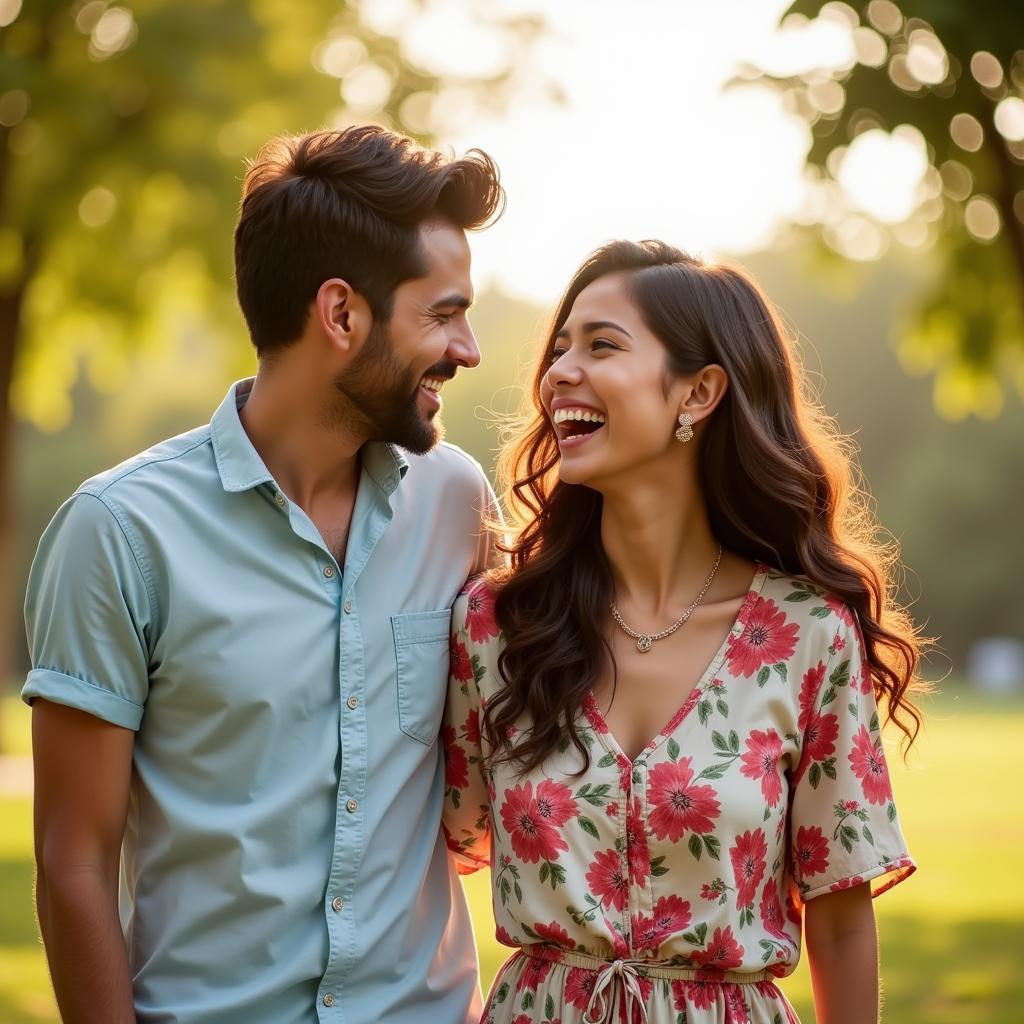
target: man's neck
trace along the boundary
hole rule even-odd
[[[276,372],[271,376],[257,374],[248,399],[239,413],[243,428],[271,474],[288,497],[310,514],[316,507],[350,499],[357,487],[360,469],[360,450],[367,439],[349,434],[339,427],[326,424],[320,414],[320,401],[297,381]]]

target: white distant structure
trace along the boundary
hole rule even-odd
[[[993,637],[980,640],[974,644],[969,653],[967,668],[969,678],[980,689],[993,694],[1007,694],[1016,693],[1024,689],[1024,642],[1010,637]]]

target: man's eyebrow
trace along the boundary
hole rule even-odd
[[[460,309],[468,309],[472,304],[472,300],[460,293],[451,293],[432,303],[431,308],[436,309],[452,307]]]
[[[582,333],[588,334],[605,329],[612,329],[617,331],[632,339],[632,337],[629,332],[619,325],[611,321],[592,321],[582,325]],[[569,334],[568,328],[564,328],[556,333],[555,338],[560,339],[568,338]]]

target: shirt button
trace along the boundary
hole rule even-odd
[[[333,910],[336,912],[340,912],[344,906],[344,900],[340,897],[335,897],[332,901],[331,905]]]
[[[355,695],[350,695],[346,701],[346,704],[349,709],[354,711],[358,706],[358,699]]]
[[[346,614],[350,614],[353,609],[353,604],[351,600],[346,600],[343,605],[343,609]]]
[[[283,508],[286,504],[286,499],[281,492],[276,492],[275,500],[278,506]]]
[[[333,1006],[335,999],[332,993],[326,993],[322,999],[323,1005],[329,1007]]]
[[[324,577],[328,579],[333,578],[335,571],[332,565],[328,565],[323,568],[323,573]]]
[[[350,813],[355,813],[358,809],[358,802],[354,799],[350,799],[346,803],[346,810]]]

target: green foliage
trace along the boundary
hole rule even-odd
[[[30,0],[0,36],[0,293],[25,290],[21,331],[0,341],[19,350],[13,394],[15,413],[45,428],[58,429],[70,418],[68,391],[83,363],[92,386],[110,390],[122,384],[129,352],[158,347],[169,335],[202,337],[209,346],[211,324],[246,348],[231,289],[231,239],[244,164],[270,136],[369,118],[423,137],[430,98],[446,82],[406,61],[396,40],[368,29],[354,0],[144,0],[119,8],[104,0]],[[497,103],[508,80],[508,68],[474,84],[474,93]],[[369,72],[376,83],[353,110],[351,85]],[[533,26],[522,20],[504,26],[514,40],[528,37]]]
[[[895,234],[923,247],[934,246],[942,262],[942,273],[910,310],[896,341],[906,364],[936,374],[935,402],[940,412],[956,420],[972,413],[991,417],[1002,408],[1002,381],[1008,378],[1024,391],[1024,145],[1016,130],[1000,133],[997,108],[1004,100],[1020,103],[1024,93],[1024,22],[1016,5],[995,3],[965,4],[939,0],[910,0],[823,4],[803,0],[789,5],[782,19],[792,23],[817,17],[842,23],[852,32],[856,58],[845,68],[811,68],[797,75],[770,74],[762,69],[746,69],[745,78],[775,85],[784,95],[789,106],[807,121],[812,134],[807,163],[831,201],[818,217],[818,233],[825,245],[844,253],[836,176],[846,148],[865,131],[915,128],[924,138],[929,163],[912,221]],[[890,228],[877,223],[869,230],[884,242]]]

